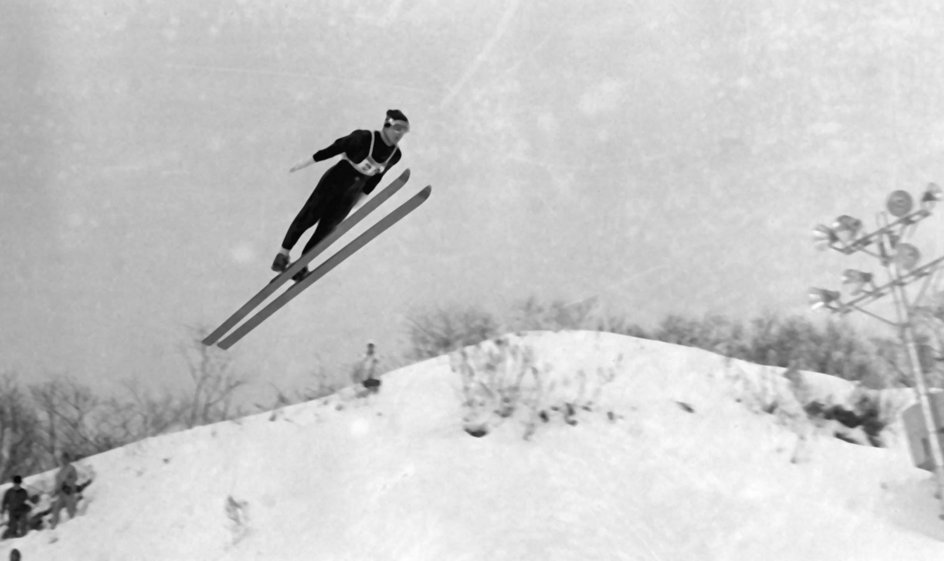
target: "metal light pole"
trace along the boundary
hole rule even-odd
[[[944,519],[944,455],[931,406],[931,399],[916,345],[914,308],[906,287],[923,278],[924,284],[914,302],[920,301],[935,274],[944,263],[944,256],[919,267],[920,253],[916,247],[900,241],[912,232],[920,221],[930,216],[934,204],[944,198],[944,190],[934,184],[930,184],[921,199],[920,209],[914,210],[913,198],[906,191],[895,191],[889,196],[886,206],[887,212],[879,216],[879,227],[876,231],[862,235],[862,221],[845,215],[840,216],[832,226],[819,225],[814,230],[814,236],[820,249],[830,248],[848,255],[859,252],[866,253],[878,259],[886,271],[889,280],[881,286],[876,285],[872,274],[854,270],[845,270],[842,283],[852,285],[852,299],[842,302],[840,292],[816,288],[810,289],[810,300],[814,309],[821,308],[844,315],[854,310],[862,312],[897,328],[916,386],[917,398],[926,430],[937,487],[937,496],[941,502],[940,518]],[[864,306],[890,294],[893,298],[898,321],[891,321],[876,313],[866,310]],[[894,217],[895,221],[889,221],[888,215]]]

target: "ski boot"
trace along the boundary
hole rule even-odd
[[[293,275],[292,280],[298,282],[302,280],[309,274],[309,270],[307,266],[306,266]]]
[[[272,270],[279,273],[283,272],[289,268],[290,264],[290,260],[288,255],[279,252],[276,256],[271,267]]]

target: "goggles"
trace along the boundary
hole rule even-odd
[[[398,132],[409,132],[410,130],[409,122],[390,119],[387,119],[385,125],[386,126]]]

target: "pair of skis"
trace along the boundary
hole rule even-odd
[[[223,349],[228,349],[279,309],[358,250],[422,204],[430,195],[432,186],[428,186],[386,215],[375,224],[344,246],[298,281],[237,327],[240,322],[321,253],[403,187],[411,175],[408,168],[397,178],[336,227],[329,235],[275,278],[204,339],[202,343],[208,346],[216,344]]]

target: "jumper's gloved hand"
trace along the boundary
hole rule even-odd
[[[310,156],[299,162],[289,169],[290,173],[292,173],[313,164],[315,160]]]

